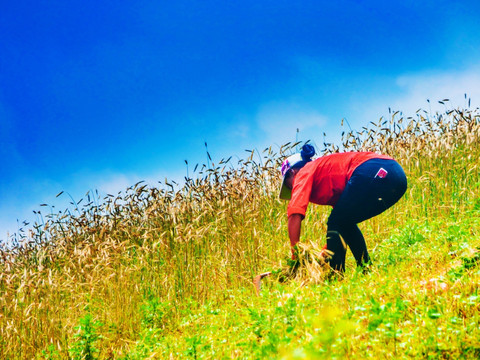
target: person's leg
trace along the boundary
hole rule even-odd
[[[334,253],[330,261],[330,266],[334,269],[340,271],[344,271],[346,250],[347,244],[354,256],[358,266],[363,266],[370,262],[370,258],[368,252],[364,238],[360,230],[356,224],[352,224],[337,222],[335,217],[329,217],[327,232],[327,249]]]
[[[370,178],[357,169],[352,176],[337,203],[332,210],[327,222],[327,249],[335,253],[330,260],[330,266],[336,270],[343,271],[344,269],[346,246],[349,246],[358,264],[362,264],[362,259],[369,259],[369,257],[364,237],[356,224],[361,211],[365,211],[365,205],[369,196],[366,190],[369,188]]]
[[[345,270],[345,265],[346,247],[343,242],[340,236],[340,232],[329,227],[327,231],[327,249],[333,253],[333,254],[329,261],[330,267],[335,270],[342,272]]]
[[[333,252],[337,251],[339,255],[334,255],[330,261],[331,266],[335,269],[344,270],[345,254],[346,250],[340,237],[341,234],[346,244],[350,247],[358,265],[362,266],[370,261],[364,237],[356,224],[379,214],[386,210],[399,200],[406,190],[406,177],[400,165],[392,160],[372,159],[359,166],[354,172],[339,200],[332,210],[327,223],[327,249]]]
[[[362,233],[356,224],[352,225],[343,227],[341,234],[347,244],[351,250],[354,257],[358,266],[364,266],[371,262],[365,241]]]

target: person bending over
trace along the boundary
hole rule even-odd
[[[332,269],[342,272],[345,270],[346,245],[351,249],[358,266],[363,266],[371,262],[364,238],[357,224],[382,213],[396,203],[405,194],[407,187],[407,178],[401,166],[392,157],[371,152],[354,152],[336,153],[316,158],[312,161],[315,151],[312,145],[306,143],[300,152],[286,158],[282,164],[281,171],[283,179],[280,192],[280,199],[289,200],[288,208],[288,231],[292,253],[292,259],[296,259],[295,248],[300,239],[301,223],[304,218],[309,202],[321,205],[329,205],[333,207],[327,222],[327,240],[326,249],[334,253],[329,261]]]

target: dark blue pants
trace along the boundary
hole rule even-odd
[[[338,201],[333,208],[327,222],[327,249],[334,253],[330,261],[330,265],[334,270],[344,271],[345,265],[346,245],[350,248],[359,267],[370,262],[369,256],[364,238],[357,224],[383,212],[396,203],[403,195],[407,188],[407,178],[402,168],[395,160],[379,159],[371,159],[357,167],[353,173]]]

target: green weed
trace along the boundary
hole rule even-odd
[[[82,318],[80,320],[80,324],[76,328],[77,332],[74,336],[75,340],[72,346],[69,351],[73,359],[78,360],[91,360],[96,359],[95,354],[99,352],[99,349],[96,348],[96,342],[102,337],[99,333],[99,328],[103,325],[98,321],[94,321],[91,314],[87,314]]]

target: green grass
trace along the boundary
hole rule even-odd
[[[83,206],[72,212],[44,215],[45,224],[35,224],[30,234],[16,234],[13,248],[0,248],[0,359],[225,359],[408,358],[475,359],[480,357],[480,293],[480,181],[478,160],[480,156],[480,115],[478,110],[455,110],[440,114],[418,113],[414,119],[403,119],[394,114],[389,122],[382,120],[361,132],[345,134],[342,147],[352,150],[376,150],[391,155],[403,165],[409,181],[407,193],[391,210],[361,224],[373,261],[371,271],[365,275],[356,271],[352,256],[348,252],[346,277],[300,277],[282,284],[271,277],[264,280],[261,296],[255,296],[252,279],[257,273],[286,267],[289,248],[285,202],[278,200],[278,163],[293,150],[294,144],[286,145],[277,151],[251,152],[248,157],[235,164],[225,161],[200,167],[180,190],[166,184],[161,188],[148,188],[139,182],[121,194],[100,199],[96,194],[87,194]],[[320,247],[325,243],[325,224],[329,211],[328,207],[310,206],[303,226],[302,243],[312,242]],[[339,150],[334,145],[326,145],[325,153]]]
[[[410,222],[405,229],[394,231],[389,238],[381,242],[374,252],[375,264],[373,271],[366,275],[354,271],[353,262],[344,280],[335,279],[318,284],[301,287],[298,283],[281,284],[265,281],[261,298],[254,297],[250,288],[227,289],[222,300],[212,301],[201,304],[191,303],[189,310],[184,312],[174,332],[165,331],[146,322],[140,337],[127,358],[135,359],[156,352],[159,358],[242,359],[274,358],[287,359],[336,358],[354,357],[359,358],[477,358],[480,354],[480,336],[479,319],[480,295],[478,291],[480,276],[479,254],[475,248],[480,246],[478,232],[472,236],[471,229],[480,229],[479,213],[476,218],[471,217],[448,223],[436,220],[428,223]]]

